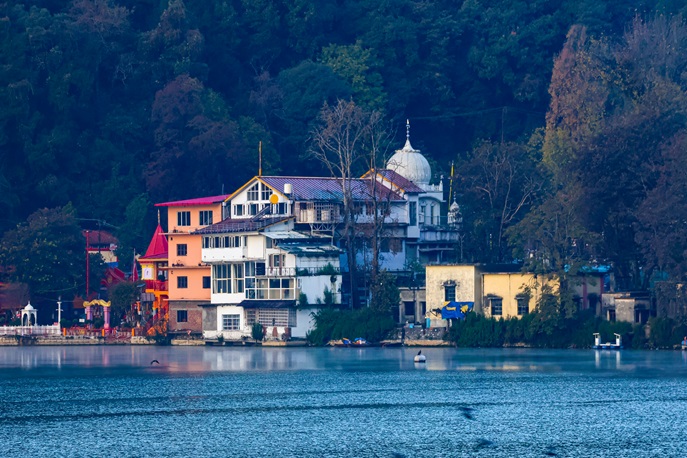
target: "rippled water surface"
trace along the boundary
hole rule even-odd
[[[426,349],[427,365],[413,364],[414,349],[300,349],[208,347],[67,346],[63,347],[0,347],[0,456],[52,457],[143,456],[188,457],[346,457],[563,456],[590,457],[682,456],[687,450],[687,352],[577,351]]]

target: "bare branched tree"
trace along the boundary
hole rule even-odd
[[[383,159],[383,150],[388,143],[388,134],[384,128],[382,115],[378,112],[367,112],[351,101],[338,100],[335,106],[325,103],[320,112],[318,125],[311,134],[311,155],[325,166],[332,177],[336,178],[340,184],[342,193],[342,226],[340,233],[346,244],[349,273],[349,283],[351,294],[351,306],[356,307],[358,303],[357,294],[357,268],[355,243],[356,239],[356,214],[353,193],[353,182],[367,168],[376,169],[378,161]],[[371,179],[371,200],[377,216],[377,194],[381,192],[382,185]],[[379,271],[379,239],[373,236],[373,272]],[[375,216],[375,223],[379,222]]]

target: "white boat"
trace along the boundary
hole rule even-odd
[[[425,355],[421,355],[421,349],[416,356],[414,358],[414,362],[417,363],[424,363],[426,362],[426,358]]]

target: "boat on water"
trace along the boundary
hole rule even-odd
[[[601,342],[600,333],[594,333],[594,344],[592,347],[593,349],[610,350],[618,350],[623,349],[621,334],[614,333],[615,339],[616,337],[615,343],[608,342],[604,343]]]
[[[374,346],[365,339],[361,337],[358,337],[352,340],[346,338],[342,338],[340,342],[337,342],[333,345],[336,347],[357,348],[362,347],[367,347]]]

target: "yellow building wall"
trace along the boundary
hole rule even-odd
[[[203,288],[203,277],[211,277],[211,267],[203,264],[201,255],[202,245],[202,236],[190,233],[196,230],[207,226],[200,224],[200,211],[213,211],[213,224],[222,221],[222,206],[219,204],[207,205],[175,207],[168,207],[168,224],[169,272],[169,301],[186,300],[210,301],[211,288]],[[178,226],[178,212],[190,211],[190,226]],[[187,288],[178,288],[179,277],[187,277]],[[186,244],[186,255],[179,255],[178,245]]]
[[[519,318],[517,307],[517,296],[525,293],[528,287],[530,295],[529,302],[529,311],[533,312],[541,296],[543,286],[550,284],[556,293],[557,289],[557,282],[547,279],[545,276],[528,273],[484,273],[482,276],[482,282],[483,298],[493,295],[502,298],[502,315],[495,317],[508,318],[514,317]],[[485,316],[492,317],[492,310],[488,305],[487,301],[483,299],[483,312]]]
[[[481,286],[478,271],[475,265],[430,265],[426,267],[426,307],[428,311],[436,309],[441,309],[445,304],[444,288],[447,283],[453,281],[456,285],[456,301],[475,302],[475,310],[478,311],[481,304]]]

